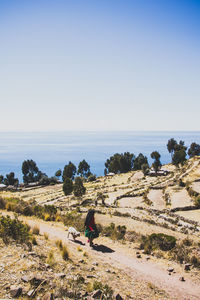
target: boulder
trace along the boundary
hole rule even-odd
[[[182,276],[178,279],[181,281],[185,281],[184,277]]]
[[[95,299],[100,298],[101,297],[103,292],[99,289],[97,290],[95,290],[91,295],[92,298]]]
[[[28,291],[27,295],[28,297],[32,297],[34,294],[34,289],[33,289],[29,291]]]
[[[184,269],[184,270],[189,271],[190,271],[191,264],[185,264]]]
[[[30,280],[31,284],[37,287],[38,286],[44,281],[44,278],[43,278],[39,276],[33,276]]]
[[[10,288],[10,293],[11,297],[16,298],[14,297],[19,297],[21,295],[22,291],[22,287],[21,286],[11,285]]]
[[[28,282],[30,281],[30,277],[26,275],[25,275],[21,277],[21,280],[27,283]]]
[[[119,300],[123,300],[123,299],[119,293],[114,297],[114,299]]]
[[[170,267],[166,270],[171,273],[172,272],[174,271],[174,268]]]

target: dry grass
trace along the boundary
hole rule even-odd
[[[63,245],[62,240],[56,240],[56,242],[55,243],[57,247],[61,250],[63,249]]]
[[[44,234],[45,240],[48,240],[49,239],[49,235],[45,232]]]
[[[47,261],[46,259],[47,264],[51,265],[49,266],[54,266],[55,264],[55,262],[54,253],[52,249],[48,254]]]
[[[32,230],[32,233],[36,235],[39,235],[40,231],[39,227],[38,226],[34,226]]]
[[[69,258],[69,252],[66,245],[64,245],[61,252],[62,256],[62,257],[64,260],[68,260]]]

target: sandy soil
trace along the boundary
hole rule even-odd
[[[197,192],[200,193],[200,182],[193,182],[192,185],[192,189]]]
[[[200,209],[196,210],[186,211],[183,211],[177,212],[177,214],[186,218],[196,221],[200,223]]]
[[[171,204],[171,208],[181,207],[190,206],[194,205],[194,203],[191,198],[190,198],[186,189],[175,190],[171,188],[166,190],[166,191],[170,193]]]
[[[143,197],[126,197],[124,198],[123,198],[119,200],[118,201],[118,206],[121,208],[135,208],[139,206],[144,206],[142,207],[146,206],[144,202]]]
[[[162,189],[160,190],[150,190],[150,191],[147,196],[153,203],[152,202],[152,207],[156,209],[162,210],[162,209],[166,208],[165,201],[163,197],[163,194]]]

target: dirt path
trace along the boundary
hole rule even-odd
[[[69,251],[76,251],[78,245],[79,245],[98,261],[102,261],[121,269],[134,279],[141,279],[150,282],[157,287],[166,291],[169,295],[175,299],[200,299],[200,286],[192,281],[191,279],[187,278],[185,282],[179,281],[179,277],[183,275],[178,272],[169,276],[167,270],[161,266],[153,262],[142,259],[138,259],[130,255],[116,242],[114,242],[106,238],[99,238],[97,241],[98,245],[93,248],[95,249],[90,248],[86,243],[85,239],[82,235],[76,243],[68,239],[67,238],[67,232],[66,232],[63,224],[59,223],[48,223],[41,220],[25,217],[20,217],[20,219],[27,223],[32,227],[36,225],[40,228],[40,234],[48,233],[49,239],[61,239],[69,247]]]

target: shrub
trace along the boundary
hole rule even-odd
[[[46,241],[47,240],[49,239],[49,235],[46,233],[44,233],[44,237]]]
[[[56,245],[61,251],[63,248],[62,240],[56,240]]]
[[[94,281],[93,286],[93,290],[101,290],[102,292],[101,299],[112,299],[113,293],[113,291],[111,287],[106,284],[105,285],[98,281]]]
[[[44,207],[39,205],[34,205],[33,208],[33,214],[39,218],[41,218],[45,220],[46,221],[50,221],[50,220],[54,221],[56,217],[57,209],[54,205],[45,205]]]
[[[62,220],[62,219],[61,215],[57,214],[55,220],[57,222],[61,222]]]
[[[22,214],[26,216],[31,216],[35,213],[33,213],[33,209],[30,205],[26,205],[28,206],[24,207],[23,211],[22,209]]]
[[[18,218],[12,219],[8,216],[4,217],[5,216],[1,216],[0,219],[0,236],[6,244],[7,243],[11,240],[9,239],[13,239],[20,243],[27,243],[30,237],[30,232],[29,234],[30,229],[27,225],[17,219]]]
[[[53,251],[51,250],[49,253],[46,261],[48,265],[49,264],[51,266],[53,266],[55,264],[55,260]]]
[[[37,241],[34,235],[31,239],[33,245],[37,245]]]
[[[63,191],[66,196],[72,193],[73,189],[73,183],[71,179],[69,178],[65,178],[63,185]]]
[[[84,225],[84,221],[82,217],[81,218],[81,214],[76,212],[77,211],[73,211],[68,213],[63,216],[63,221],[64,225],[69,226],[75,227],[78,231],[83,232],[85,228]]]
[[[127,212],[128,213],[122,213],[118,211],[114,211],[113,215],[115,216],[126,217],[131,217],[131,214]]]
[[[176,245],[176,246],[172,251],[172,255],[173,259],[174,259],[182,264],[184,262],[182,261],[189,262],[189,251],[190,251],[188,247],[183,247],[183,245]]]
[[[32,230],[32,233],[38,235],[39,235],[40,230],[38,226],[35,225]]]
[[[96,181],[96,175],[92,174],[88,177],[88,180],[89,182]]]
[[[68,260],[69,258],[69,253],[67,247],[64,245],[62,249],[62,256],[64,260]]]
[[[161,250],[166,251],[170,250],[174,248],[176,244],[176,238],[172,236],[161,233],[155,234],[157,233],[154,233],[149,236],[145,237],[143,237],[143,242],[141,245],[142,248],[144,248],[145,252],[148,253],[152,250],[160,249]]]
[[[46,213],[44,215],[44,220],[46,221],[50,221],[51,219],[50,214]]]
[[[187,237],[184,239],[183,238],[182,245],[185,246],[191,246],[193,244],[192,240]]]
[[[17,205],[16,203],[8,202],[6,203],[6,207],[5,207],[7,211],[16,211]]]
[[[179,179],[179,186],[181,187],[185,187],[187,185],[181,180],[183,179]]]
[[[200,205],[200,196],[198,196],[197,198],[196,196],[195,203],[195,207],[196,205],[199,209]]]
[[[80,197],[85,194],[86,190],[86,188],[84,187],[82,179],[80,177],[76,177],[75,180],[75,182],[73,188],[73,192],[76,197]]]
[[[200,258],[194,255],[193,255],[190,260],[190,261],[194,266],[199,268],[200,266]]]
[[[6,205],[6,204],[5,200],[1,197],[0,198],[0,209],[5,209]]]
[[[116,228],[114,223],[112,223],[108,226],[103,228],[103,229],[102,233],[106,236],[110,237],[115,240],[120,240],[124,238],[126,231],[126,226],[124,226],[118,225]]]

